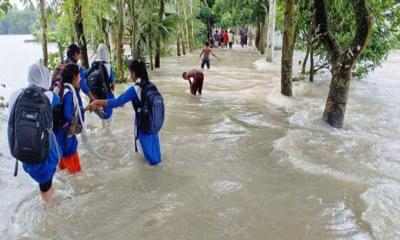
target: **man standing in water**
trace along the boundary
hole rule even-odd
[[[190,91],[192,95],[196,95],[197,91],[198,92],[200,96],[202,93],[202,88],[204,79],[204,75],[202,71],[195,69],[194,69],[187,72],[183,72],[182,76],[183,78],[184,79],[189,81],[190,87]]]
[[[229,47],[231,50],[234,42],[234,35],[232,30],[230,30],[228,35]]]
[[[217,48],[218,48],[220,40],[220,35],[217,29],[214,35],[214,45],[215,43],[214,47]]]
[[[212,51],[209,46],[209,44],[210,43],[206,42],[204,47],[200,55],[200,59],[203,55],[203,57],[201,65],[202,70],[204,69],[204,65],[207,65],[207,68],[210,69],[210,61],[209,57],[210,53],[215,57],[218,59],[219,59]]]

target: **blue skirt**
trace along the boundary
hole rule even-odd
[[[62,157],[69,157],[73,155],[77,151],[78,145],[78,141],[76,135],[75,135],[68,137],[65,131],[61,126],[60,128],[58,128],[56,132],[57,140],[61,148],[62,152]]]
[[[161,161],[161,154],[159,138],[158,133],[152,134],[148,134],[139,129],[138,130],[138,138],[145,158],[149,163],[151,165],[156,165],[160,163]]]
[[[23,163],[23,167],[24,171],[30,175],[38,184],[44,184],[49,182],[53,177],[56,171],[56,168],[58,164],[61,157],[61,149],[58,145],[57,141],[54,135],[51,135],[51,142],[50,151],[47,160],[42,163],[38,164],[33,164]]]

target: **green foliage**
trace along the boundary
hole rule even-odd
[[[28,34],[32,33],[33,29],[37,27],[38,22],[37,21],[38,16],[38,12],[32,9],[26,9],[21,11],[12,9],[12,10],[7,12],[7,13],[0,21],[0,34]],[[2,9],[7,5],[0,5]]]
[[[200,12],[197,17],[197,18],[205,24],[207,25],[208,24],[214,25],[218,20],[218,16],[212,12],[212,9],[208,7],[204,6],[202,6],[201,10],[200,8]]]
[[[7,2],[1,2],[0,5],[0,20],[2,19],[5,14],[7,14],[7,12],[10,11],[8,10],[12,8],[11,4]]]
[[[373,30],[370,42],[359,58],[353,69],[353,75],[357,77],[364,77],[378,66],[385,60],[390,49],[397,45],[400,39],[399,31],[400,17],[399,8],[393,9],[397,1],[391,0],[384,1],[376,0],[368,1],[370,11],[373,18]],[[356,30],[356,25],[355,18],[350,1],[328,0],[326,2],[329,25],[329,29],[337,41],[343,48],[347,48],[351,43],[354,37]],[[297,47],[304,50],[307,44],[306,40],[309,33],[310,27],[312,20],[312,1],[302,0],[297,1],[298,13],[298,24]],[[315,52],[316,56],[322,60],[321,64],[329,63],[329,55],[324,47],[317,45]]]
[[[213,7],[213,12],[216,17],[217,15],[216,21],[217,25],[226,28],[235,26],[254,25],[259,22],[264,21],[265,13],[265,7],[268,8],[269,4],[268,0],[244,0],[240,1],[236,0],[216,0],[216,1]]]
[[[58,66],[61,64],[60,57],[58,53],[49,53],[48,60],[48,67],[50,71],[53,71]]]

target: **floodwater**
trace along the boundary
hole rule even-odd
[[[151,79],[156,83],[164,97],[166,105],[166,122],[160,133],[163,161],[160,166],[152,167],[146,164],[142,157],[134,153],[133,124],[134,112],[129,104],[115,112],[111,134],[107,133],[94,115],[88,117],[88,143],[80,142],[79,151],[84,171],[73,176],[63,172],[56,174],[54,181],[56,189],[54,204],[46,205],[41,202],[37,185],[21,170],[17,178],[12,177],[14,164],[8,151],[4,110],[0,130],[0,235],[2,239],[288,239],[400,239],[400,144],[399,133],[400,99],[399,95],[400,51],[393,51],[386,62],[365,80],[352,82],[345,126],[339,130],[329,127],[321,119],[329,86],[329,75],[318,76],[314,84],[304,81],[294,83],[295,96],[289,99],[279,94],[279,52],[275,57],[276,64],[266,64],[255,50],[236,48],[232,50],[216,50],[222,61],[212,60],[212,70],[205,72],[205,83],[202,97],[189,96],[188,82],[181,80],[181,72],[199,66],[198,51],[188,56],[163,59],[162,68],[151,73]],[[0,79],[5,79],[8,90],[0,89],[8,93],[10,86],[22,86],[26,76],[13,77],[13,71],[24,71],[30,63],[26,61],[16,70],[7,70],[23,55],[13,55],[7,60],[2,54]],[[118,92],[122,92],[130,84],[118,85]],[[0,37],[0,47],[4,49],[4,37]],[[41,46],[31,45],[40,54]],[[20,46],[15,42],[11,42],[9,48]]]

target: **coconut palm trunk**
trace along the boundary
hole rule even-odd
[[[78,44],[81,50],[81,63],[84,68],[88,68],[89,66],[88,54],[87,49],[87,44],[84,32],[83,19],[82,12],[82,8],[80,0],[74,0],[73,12],[75,17],[74,22],[75,31],[77,36],[78,42]]]
[[[161,37],[159,33],[156,40],[155,64],[155,68],[160,68],[160,64],[161,50]],[[161,24],[162,20],[163,22],[164,10],[164,0],[160,0],[159,20]]]
[[[124,81],[123,60],[124,56],[123,43],[124,21],[124,19],[125,0],[119,0],[118,13],[118,28],[116,42],[116,46],[117,54],[116,58],[117,61],[116,66],[117,78],[119,82],[123,82]]]
[[[267,44],[267,49],[266,51],[267,55],[267,59],[268,63],[273,61],[274,47],[275,24],[276,14],[276,0],[270,0],[269,3],[269,16],[268,25]]]
[[[41,40],[43,56],[43,63],[46,67],[48,64],[48,56],[47,37],[47,19],[45,5],[46,5],[45,0],[40,0],[40,7],[41,25]]]

